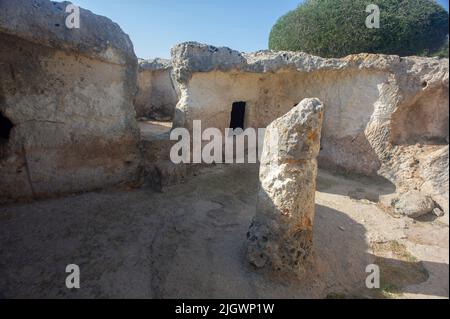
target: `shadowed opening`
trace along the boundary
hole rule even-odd
[[[7,146],[10,136],[11,131],[13,127],[13,123],[0,112],[0,159],[2,159],[6,157],[6,152]]]
[[[244,120],[245,116],[246,102],[234,102],[232,105],[231,117],[230,124],[230,128],[234,130],[239,128],[243,130],[244,128]]]
[[[13,123],[0,112],[0,144],[5,144],[8,142],[12,128],[13,128]]]

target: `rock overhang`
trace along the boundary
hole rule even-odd
[[[335,71],[351,69],[367,70],[409,75],[422,75],[429,80],[428,85],[436,82],[442,85],[442,81],[448,85],[448,59],[444,59],[410,56],[412,57],[402,57],[394,55],[372,54],[363,53],[351,55],[341,58],[324,58],[301,52],[264,50],[250,53],[244,53],[225,47],[217,47],[196,42],[185,42],[175,45],[171,50],[174,73],[178,82],[187,84],[194,73],[203,73],[215,71],[227,72],[264,73],[276,73],[282,71],[289,71],[303,73],[309,73],[317,71]]]
[[[95,14],[88,10],[80,8],[80,29],[66,29],[65,22],[67,17],[66,8],[72,2],[55,2],[47,0],[16,0],[12,1],[6,0],[0,0],[0,32],[21,38],[34,43],[59,50],[71,51],[111,63],[123,65],[136,65],[136,57],[132,43],[128,35],[123,32],[119,25],[115,23],[108,18]]]
[[[170,70],[172,67],[172,63],[170,59],[156,58],[152,59],[140,59],[138,60],[139,70],[140,72],[147,71],[163,71]]]

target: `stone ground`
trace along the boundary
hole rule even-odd
[[[140,130],[141,138],[143,139],[150,140],[163,136],[168,136],[172,127],[172,122],[166,122],[147,120],[142,120],[137,123],[139,124],[138,125]]]
[[[416,222],[390,215],[379,209],[375,202],[380,195],[395,191],[389,183],[319,171],[316,203],[315,238],[315,265],[300,279],[256,271],[246,262],[244,244],[250,220],[254,216],[258,176],[257,166],[235,165],[209,168],[185,184],[174,186],[164,193],[157,193],[147,188],[135,189],[114,189],[37,202],[0,206],[0,297],[15,298],[89,298],[93,297],[114,298],[351,298],[355,297],[408,298],[449,298],[449,239],[448,216],[434,219],[430,217]],[[79,265],[81,270],[81,290],[68,290],[65,286],[65,266],[73,263]],[[373,291],[365,288],[366,266],[374,262],[381,267],[381,289]]]

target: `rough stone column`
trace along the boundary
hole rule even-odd
[[[323,105],[320,100],[313,98],[303,100],[287,114],[277,119],[268,126],[266,132],[260,170],[260,186],[257,203],[257,211],[247,235],[248,241],[248,248],[247,255],[249,262],[259,268],[269,266],[278,271],[291,271],[298,272],[311,254],[312,250],[312,232],[315,208],[315,199],[317,168],[317,157],[320,150],[320,141],[323,118]],[[274,143],[274,136],[278,135]]]

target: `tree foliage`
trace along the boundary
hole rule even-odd
[[[274,50],[303,51],[308,53],[325,57],[340,57],[356,53],[372,53],[395,54],[403,56],[436,52],[441,48],[447,39],[448,29],[448,14],[446,10],[433,0],[306,0],[294,10],[281,17],[273,27],[269,38],[269,49]],[[366,11],[366,7],[373,3],[380,7],[380,28],[374,28],[370,29],[366,27],[366,18],[370,15]]]

